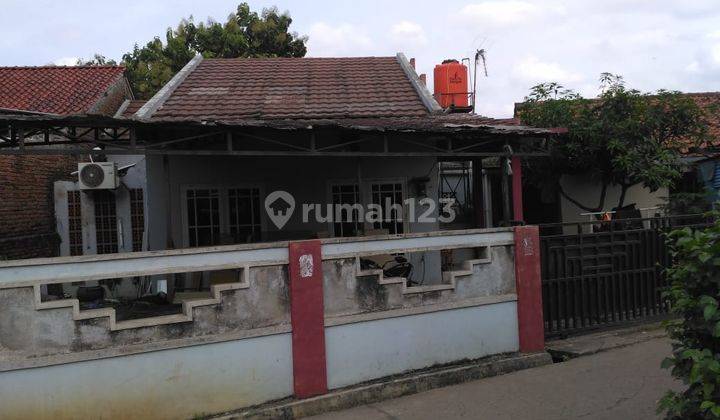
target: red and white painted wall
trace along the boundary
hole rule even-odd
[[[509,352],[539,352],[544,348],[540,294],[538,228],[524,227],[412,234],[400,237],[342,238],[284,244],[275,243],[101,256],[66,257],[59,259],[0,263],[0,334],[2,349],[0,361],[0,403],[5,417],[89,417],[101,409],[109,416],[175,418],[229,410],[290,396],[303,398],[324,394],[330,390],[430,366]],[[83,280],[213,269],[239,271],[238,282],[213,287],[211,296],[186,303],[183,314],[118,322],[113,311],[79,311],[74,301],[39,301],[39,290],[44,284],[74,281],[81,272]],[[407,288],[405,282],[359,266],[358,256],[397,252],[470,248],[478,249],[477,258],[466,261],[461,269],[444,273],[444,283]]]

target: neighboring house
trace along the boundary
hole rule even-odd
[[[75,175],[71,181],[57,181],[54,186],[55,208],[57,224],[57,231],[61,238],[60,255],[88,255],[140,251],[144,249],[145,215],[145,194],[146,178],[145,157],[137,155],[113,155],[105,157],[109,161],[115,162],[118,168],[126,168],[121,172],[120,187],[113,190],[81,191]],[[111,116],[118,119],[128,118],[146,102],[141,100],[125,99]]]
[[[624,201],[626,205],[635,204],[637,209],[642,209],[641,213],[643,217],[651,217],[662,212],[674,193],[697,192],[705,186],[720,198],[720,159],[712,157],[715,153],[712,147],[699,150],[688,150],[682,159],[687,165],[681,181],[672,188],[661,188],[653,192],[641,185],[635,185],[628,190]],[[526,212],[538,213],[540,208],[546,212],[543,218],[529,218],[528,222],[537,223],[560,222],[589,222],[599,215],[591,215],[562,196],[545,196],[536,191],[525,191],[526,196],[536,197],[538,200],[525,200]],[[564,191],[579,202],[594,206],[600,199],[600,185],[585,176],[564,176],[561,181]],[[703,93],[685,93],[706,111],[709,125],[710,143],[714,145],[720,145],[720,92],[707,92]],[[608,186],[603,212],[611,211],[618,201],[621,190],[619,186]],[[518,107],[523,105],[519,103],[515,105],[516,116]],[[543,205],[537,205],[537,201],[541,201]]]
[[[77,170],[78,156],[0,156],[0,258],[12,259],[57,256],[60,252],[53,205],[53,183],[58,180],[73,180],[71,173]],[[7,114],[24,113],[34,115],[100,115],[113,116],[121,104],[132,95],[122,67],[109,66],[87,67],[0,67],[0,112]],[[26,141],[29,145],[34,142],[42,142],[42,138],[29,136]]]
[[[709,193],[709,199],[720,200],[720,159],[718,155],[718,147],[720,147],[720,92],[706,92],[702,93],[691,93],[687,94],[702,108],[706,111],[706,116],[708,123],[709,144],[700,150],[690,150],[685,159],[693,168],[685,173],[681,183],[671,193],[671,197],[674,192],[699,192],[703,189]]]

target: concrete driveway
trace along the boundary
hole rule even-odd
[[[669,388],[679,389],[682,385],[671,378],[668,371],[660,368],[661,360],[670,354],[671,347],[667,338],[661,338],[560,363],[433,390],[426,392],[337,412],[327,413],[311,419],[356,419],[361,420],[384,419],[606,419],[655,419],[661,417],[655,414],[656,402]]]

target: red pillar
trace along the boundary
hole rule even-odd
[[[518,300],[517,305],[520,352],[535,352],[544,350],[544,331],[540,266],[539,231],[538,226],[515,226],[514,231],[515,259],[516,288]]]
[[[294,393],[299,399],[327,393],[327,384],[324,321],[323,284],[321,245],[321,241],[304,241],[289,244],[290,308],[291,316]]]
[[[522,166],[520,157],[513,156],[511,159],[512,179],[513,214],[513,220],[518,221],[524,221],[523,207],[522,184]]]

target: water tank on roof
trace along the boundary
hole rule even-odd
[[[469,99],[470,93],[468,89],[468,67],[454,59],[445,60],[434,68],[434,94],[435,98],[441,107],[463,112],[467,112],[472,109],[469,105]]]

